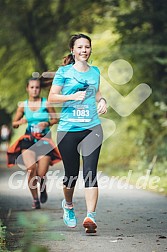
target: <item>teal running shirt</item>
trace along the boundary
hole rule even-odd
[[[96,100],[96,92],[98,91],[100,79],[100,72],[98,68],[94,66],[90,66],[89,70],[86,72],[79,72],[73,67],[73,63],[68,65],[59,67],[59,68],[54,77],[52,85],[63,86],[61,91],[62,95],[68,95],[80,91],[86,90],[86,98],[82,101],[77,101],[71,100],[63,103],[60,119],[57,131],[72,131],[70,132],[80,131],[91,128],[101,123],[97,113]]]
[[[47,127],[42,131],[41,132],[38,126],[38,123],[43,122],[48,122],[49,120],[49,114],[46,105],[47,99],[45,98],[41,98],[41,105],[39,109],[34,111],[29,108],[28,104],[28,100],[24,101],[24,114],[27,121],[28,125],[26,129],[26,133],[38,133],[47,134],[49,131],[49,127]]]

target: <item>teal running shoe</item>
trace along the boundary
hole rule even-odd
[[[85,227],[85,232],[88,233],[96,233],[97,224],[96,223],[95,219],[96,213],[94,212],[88,212],[87,215],[88,216],[84,219],[83,224],[84,229]]]
[[[77,220],[75,216],[74,208],[66,208],[65,203],[66,202],[65,199],[62,201],[62,207],[64,211],[63,219],[65,224],[69,227],[71,228],[75,228],[77,224]]]

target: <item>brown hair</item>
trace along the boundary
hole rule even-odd
[[[75,42],[77,39],[84,38],[88,40],[90,44],[91,47],[91,41],[90,37],[84,34],[75,34],[74,36],[73,34],[70,40],[69,45],[70,50],[73,49]],[[64,66],[66,65],[75,63],[75,60],[73,56],[72,51],[71,53],[64,57],[63,62],[62,66],[63,64]]]
[[[39,78],[33,77],[29,79],[28,80],[26,86],[27,88],[29,85],[30,81],[39,81],[40,85],[41,88],[41,82]]]

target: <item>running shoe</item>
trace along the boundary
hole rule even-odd
[[[69,227],[72,228],[76,227],[77,223],[77,220],[75,216],[74,208],[67,208],[65,205],[65,201],[66,203],[65,198],[62,202],[62,207],[64,211],[63,219],[65,224]]]
[[[42,204],[46,202],[48,198],[48,195],[47,194],[45,180],[43,179],[41,179],[40,188],[40,201]]]
[[[96,213],[94,212],[92,213],[88,213],[86,218],[84,219],[83,224],[84,229],[85,227],[85,232],[88,233],[96,233],[97,223],[96,225],[95,217]]]
[[[34,198],[32,206],[33,209],[40,209],[41,207],[40,208],[40,203],[38,199],[36,201]]]

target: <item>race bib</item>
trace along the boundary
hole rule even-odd
[[[92,115],[89,105],[75,105],[75,107],[74,105],[72,109],[71,107],[71,113],[70,111],[68,121],[71,122],[90,122],[92,119]]]

